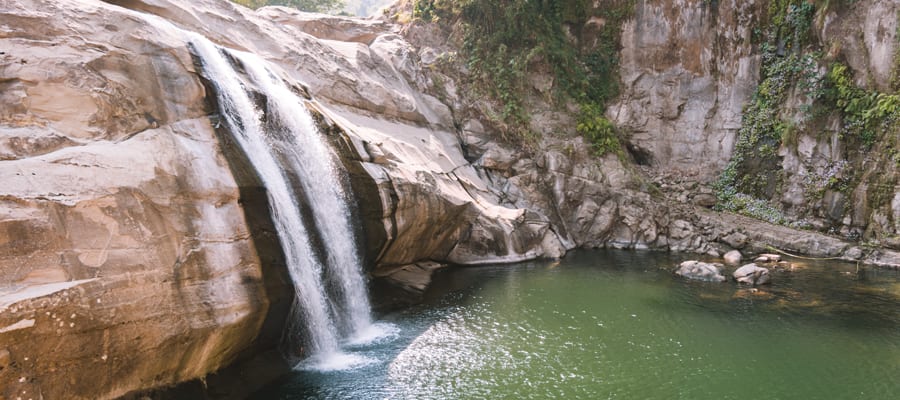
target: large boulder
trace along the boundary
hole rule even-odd
[[[722,282],[726,281],[726,277],[722,273],[722,264],[706,263],[698,261],[685,261],[680,264],[674,274],[684,277],[688,279],[712,282]]]
[[[768,269],[760,267],[754,263],[751,263],[743,266],[734,271],[732,275],[738,283],[752,285],[761,285],[770,283],[770,274]]]
[[[386,283],[408,292],[416,297],[421,297],[424,293],[430,284],[434,273],[448,265],[427,261],[417,263],[398,267],[388,270],[381,270],[375,276],[382,279]]]

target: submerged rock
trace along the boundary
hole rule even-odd
[[[750,288],[748,289],[741,289],[737,291],[733,294],[732,299],[742,299],[765,300],[770,300],[776,297],[772,293],[765,291],[760,290],[756,288]]]
[[[794,270],[794,266],[790,263],[785,261],[780,261],[776,263],[775,262],[774,268],[777,270]]]
[[[689,279],[713,282],[723,282],[727,280],[722,273],[722,265],[717,263],[706,263],[698,261],[686,261],[681,263],[675,273],[675,274]]]
[[[754,263],[751,263],[738,268],[732,275],[738,283],[752,285],[761,285],[770,283],[769,269],[760,267]]]
[[[753,261],[756,263],[760,263],[764,264],[769,263],[776,263],[780,261],[781,261],[781,256],[776,254],[772,254],[764,253],[765,254],[761,254]]]

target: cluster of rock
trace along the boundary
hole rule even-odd
[[[780,256],[776,254],[761,254],[755,258],[753,263],[742,265],[732,272],[731,276],[736,283],[754,286],[771,283],[771,275],[768,267],[791,268],[790,263],[782,261]],[[724,272],[725,265],[718,263],[710,263],[692,260],[682,262],[675,270],[674,274],[688,279],[711,282],[727,282]],[[725,263],[734,266],[739,265],[742,257],[739,251],[732,251],[725,254]]]

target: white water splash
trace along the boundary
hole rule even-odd
[[[296,196],[266,139],[266,133],[260,124],[261,116],[233,69],[218,48],[202,36],[191,33],[190,42],[203,63],[205,72],[216,87],[222,116],[226,119],[234,138],[244,150],[267,189],[272,215],[285,255],[291,277],[295,287],[297,303],[293,308],[295,313],[299,313],[307,330],[309,343],[313,354],[327,354],[337,352],[339,348],[337,331],[330,317],[325,291],[318,278],[323,270],[314,256],[302,218]],[[295,319],[291,326],[301,325]]]
[[[266,62],[255,55],[221,48],[197,33],[183,30],[157,16],[129,11],[164,32],[173,32],[189,44],[202,63],[205,74],[215,87],[220,111],[234,139],[244,151],[266,188],[272,216],[296,293],[288,326],[289,335],[296,336],[298,331],[305,331],[308,359],[298,364],[297,368],[331,371],[357,368],[375,362],[367,357],[342,352],[341,343],[352,346],[374,343],[397,335],[396,326],[382,323],[373,324],[355,236],[351,227],[351,215],[333,154],[301,99],[268,68]],[[324,267],[313,248],[307,228],[313,224],[305,224],[300,206],[303,195],[310,207],[314,225],[324,247]],[[259,110],[248,92],[246,83],[232,66],[232,60],[239,60],[250,79],[267,99],[266,116]],[[291,185],[292,177],[301,184],[299,192]]]
[[[350,214],[334,156],[301,98],[266,68],[264,61],[252,54],[240,53],[239,57],[247,72],[266,96],[269,118],[274,118],[279,122],[278,127],[282,132],[277,133],[285,145],[282,152],[284,166],[297,176],[311,207],[316,226],[325,248],[327,269],[325,275],[326,284],[336,288],[332,304],[334,319],[344,332],[352,335],[371,326],[370,306],[359,260],[359,253],[350,223]]]
[[[371,358],[356,354],[340,352],[327,352],[314,355],[297,364],[294,368],[295,370],[323,372],[342,371],[357,369],[377,362],[377,360]]]
[[[382,323],[374,323],[364,328],[357,331],[345,340],[345,346],[354,347],[360,347],[374,345],[394,340],[399,337],[399,328],[393,324],[380,322]]]

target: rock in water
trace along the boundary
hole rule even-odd
[[[724,260],[727,265],[739,265],[742,259],[742,254],[737,250],[733,250],[728,252],[724,255]]]
[[[738,268],[732,275],[738,283],[752,285],[761,285],[770,283],[769,269],[760,267],[754,263],[751,263]]]
[[[753,261],[756,263],[776,263],[780,261],[781,261],[781,256],[780,256],[776,254],[769,254],[763,253],[765,254],[761,254]]]
[[[713,282],[723,282],[727,279],[721,272],[722,265],[717,263],[706,263],[698,261],[686,261],[681,263],[675,273],[675,274],[689,279]]]
[[[411,293],[417,296],[421,296],[429,286],[431,282],[433,274],[438,270],[447,266],[446,264],[442,264],[431,261],[425,261],[417,263],[403,266],[387,271],[380,271],[374,275],[383,279],[389,284]]]

